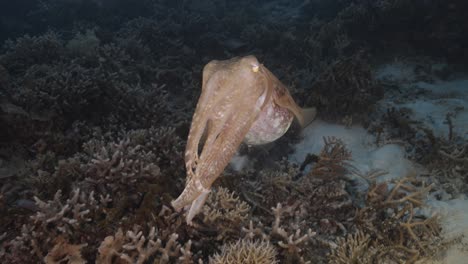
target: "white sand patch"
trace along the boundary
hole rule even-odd
[[[382,170],[388,173],[378,178],[379,181],[408,176],[414,174],[415,169],[412,163],[406,159],[404,149],[400,146],[395,144],[391,144],[380,147],[375,145],[376,138],[360,126],[354,126],[350,128],[346,128],[345,126],[327,123],[319,120],[316,120],[303,131],[304,140],[295,146],[295,152],[288,158],[292,161],[299,164],[303,162],[308,153],[318,155],[325,144],[323,138],[326,137],[335,137],[341,139],[348,149],[352,154],[352,161],[350,162],[362,175],[375,170]]]

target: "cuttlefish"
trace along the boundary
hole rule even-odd
[[[222,61],[214,60],[204,66],[202,80],[202,91],[193,116],[186,147],[185,158],[187,176],[185,188],[178,198],[171,203],[174,209],[179,211],[184,208],[189,209],[186,218],[187,223],[191,224],[192,219],[201,209],[210,191],[211,186],[228,164],[240,145],[244,142],[249,145],[259,145],[272,142],[284,135],[293,121],[295,117],[302,127],[313,121],[316,113],[315,108],[303,109],[297,105],[284,85],[265,67],[253,56],[245,56]],[[203,145],[199,151],[201,142]]]

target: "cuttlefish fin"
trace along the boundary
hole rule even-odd
[[[305,127],[311,123],[315,118],[317,113],[316,108],[312,107],[313,108],[302,108],[298,106],[290,94],[286,86],[278,79],[276,77],[272,72],[265,68],[264,71],[267,76],[270,86],[275,89],[274,98],[274,102],[279,106],[287,109],[292,112],[298,121],[301,127]]]
[[[305,127],[307,127],[315,118],[317,114],[317,110],[315,107],[312,107],[308,108],[302,108],[303,122],[302,126]]]
[[[301,127],[305,127],[309,125],[315,118],[317,113],[317,111],[315,107],[307,108],[302,108],[297,105],[291,96],[288,92],[286,92],[282,95],[275,99],[275,103],[281,107],[285,108],[292,112],[298,121],[301,126]]]

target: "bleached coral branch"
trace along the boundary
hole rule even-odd
[[[72,191],[72,197],[63,202],[62,201],[62,194],[61,190],[57,191],[53,200],[46,202],[43,201],[37,197],[34,197],[39,210],[35,215],[31,216],[35,223],[39,223],[44,227],[49,224],[54,224],[59,232],[71,234],[72,232],[72,228],[76,228],[81,222],[88,222],[92,220],[87,216],[91,211],[91,209],[96,210],[102,205],[94,199],[94,194],[92,191],[88,196],[84,193],[80,192],[80,189],[76,189]],[[102,197],[101,201],[106,203],[111,199],[108,197]]]
[[[302,231],[298,228],[293,234],[289,234],[285,229],[280,226],[281,217],[284,212],[292,212],[295,207],[291,206],[284,209],[279,202],[276,207],[277,208],[272,208],[275,216],[275,219],[272,231],[272,233],[280,236],[283,240],[278,242],[279,246],[285,249],[290,253],[297,254],[303,250],[298,246],[303,243],[304,243],[309,239],[317,234],[310,229],[308,229],[305,235],[301,235]]]
[[[102,264],[108,264],[113,263],[113,259],[117,257],[128,263],[137,264],[142,264],[150,258],[154,258],[157,259],[158,263],[169,263],[172,259],[176,259],[182,263],[191,263],[192,252],[190,251],[191,245],[190,240],[183,248],[176,239],[178,239],[178,235],[174,233],[165,239],[161,238],[163,237],[158,238],[158,233],[156,228],[152,227],[146,237],[143,232],[136,226],[133,231],[129,231],[124,235],[123,231],[120,228],[115,235],[106,237],[99,247],[99,254],[97,259],[97,263]]]

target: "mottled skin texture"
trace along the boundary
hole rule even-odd
[[[273,100],[269,100],[264,107],[246,135],[244,139],[244,143],[248,145],[259,145],[269,143],[274,141],[284,135],[290,126],[295,116],[287,109],[279,106]]]
[[[267,143],[273,141],[285,133],[295,116],[301,124],[304,122],[301,108],[295,104],[286,87],[252,55],[223,61],[211,61],[203,69],[202,91],[192,121],[186,148],[185,157],[187,176],[186,187],[180,196],[172,202],[172,206],[177,210],[191,206],[187,216],[187,223],[191,223],[192,219],[200,210],[206,199],[212,184],[224,170],[242,142],[253,145]],[[200,143],[203,144],[199,153]]]

